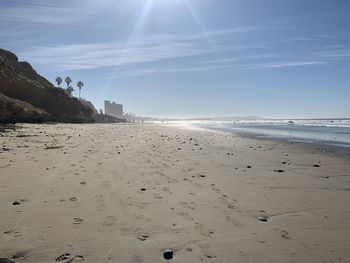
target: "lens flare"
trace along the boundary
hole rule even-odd
[[[155,5],[159,6],[160,2],[169,8],[175,2],[182,2],[186,7],[188,11],[192,17],[194,22],[198,28],[201,33],[206,33],[205,27],[199,16],[195,10],[192,4],[191,0],[147,0],[142,2],[142,6],[140,9],[140,13],[138,18],[135,23],[131,32],[120,54],[118,61],[116,62],[116,66],[111,74],[113,76],[119,66],[117,66],[123,64],[123,59],[125,59],[127,53],[137,38],[142,32],[148,18],[152,11],[152,9]],[[112,85],[112,77],[108,86],[109,87],[102,95],[101,93],[102,99],[108,92]],[[207,39],[208,44],[211,44],[211,39]]]

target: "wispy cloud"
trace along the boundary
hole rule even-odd
[[[86,24],[86,21],[89,17],[94,15],[99,12],[104,13],[113,10],[117,16],[117,14],[125,13],[128,10],[133,10],[141,4],[136,2],[136,0],[125,0],[114,1],[106,0],[83,0],[85,1],[77,0],[62,0],[58,1],[36,0],[4,0],[1,2],[0,23],[12,26],[16,26],[16,24],[31,26],[34,24],[59,25]],[[130,5],[130,1],[135,3]]]
[[[136,69],[123,70],[119,71],[115,71],[113,75],[108,78],[115,79],[146,76],[150,76],[154,74],[167,73],[190,72],[197,72],[208,71],[233,69],[233,68],[246,70],[261,69],[269,69],[278,68],[295,67],[306,66],[319,65],[323,65],[328,63],[321,61],[297,61],[293,62],[282,62],[270,64],[269,63],[238,65],[224,64],[200,66],[196,65],[192,65],[185,67],[150,68]]]
[[[132,70],[128,70],[116,71],[113,75],[108,78],[113,79],[127,78],[134,77],[149,76],[154,74],[167,73],[191,72],[196,72],[209,71],[218,70],[229,69],[233,67],[230,65],[218,65],[216,66],[194,66],[180,67],[154,68],[148,68]]]
[[[23,24],[34,23],[57,24],[71,23],[73,19],[79,17],[75,15],[80,10],[70,5],[65,6],[56,4],[49,3],[46,1],[35,1],[29,0],[27,1],[14,1],[10,4],[1,7],[0,22],[3,23],[13,25],[18,22]]]
[[[188,35],[158,35],[141,38],[128,42],[87,43],[85,44],[71,44],[47,46],[38,47],[19,54],[21,58],[29,60],[37,65],[48,65],[57,70],[70,70],[89,69],[114,66],[123,66],[132,64],[147,63],[159,61],[212,54],[218,54],[234,50],[255,49],[260,49],[264,48],[263,46],[235,45],[229,45],[220,41],[220,37],[245,32],[250,29],[245,28],[239,29],[235,29],[200,33]]]
[[[337,50],[333,51],[328,51],[320,52],[315,54],[316,57],[324,58],[335,59],[346,59],[350,58],[350,50]]]
[[[285,62],[281,62],[261,64],[248,65],[244,66],[248,69],[270,68],[284,68],[289,67],[306,66],[319,65],[323,65],[327,63],[323,61],[287,61]]]
[[[239,56],[230,58],[226,58],[210,60],[205,60],[198,63],[200,64],[226,64],[235,62],[239,61],[252,60],[259,60],[263,59],[272,58],[279,56],[281,54],[276,53],[274,54],[263,54],[253,55]]]
[[[302,36],[286,34],[269,36],[268,29],[254,26],[243,26],[233,28],[189,34],[148,35],[144,37],[134,36],[131,40],[72,44],[73,43],[37,46],[18,53],[20,59],[28,60],[36,66],[41,66],[52,71],[82,70],[109,67],[115,67],[115,77],[137,76],[164,73],[195,71],[221,70],[230,68],[243,69],[271,69],[325,65],[340,60],[350,59],[350,52],[343,47],[327,41],[323,47],[319,42],[320,36],[314,35]],[[53,10],[58,7],[42,4],[40,8]],[[279,29],[273,28],[274,34]],[[122,71],[128,67],[129,72]]]

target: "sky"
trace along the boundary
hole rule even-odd
[[[178,118],[225,116],[258,116],[274,118],[317,118],[350,117],[350,1],[346,0],[152,0],[0,0],[0,47],[16,53],[20,60],[30,62],[38,72],[53,83],[57,76],[70,76],[74,82],[83,81],[82,97],[93,102],[98,109],[103,108],[104,99],[124,104],[124,111],[144,116]]]

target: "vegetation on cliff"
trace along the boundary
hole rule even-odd
[[[9,102],[8,98],[18,100],[12,103],[25,110],[15,118],[18,121],[27,122],[27,118],[25,108],[35,109],[37,113],[41,113],[33,120],[42,121],[48,121],[67,122],[78,123],[93,122],[93,111],[88,107],[80,103],[78,99],[68,96],[64,90],[56,87],[43,77],[36,72],[28,62],[20,62],[16,55],[6,50],[0,49],[0,92],[4,94],[2,101],[0,114],[4,116],[10,116],[11,110],[6,108],[5,101]],[[26,104],[16,103],[19,101],[26,102]],[[5,99],[4,96],[9,97]],[[41,115],[43,118],[39,119]]]

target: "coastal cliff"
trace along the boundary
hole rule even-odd
[[[13,123],[18,122],[33,123],[37,123],[49,121],[53,119],[51,115],[44,111],[37,108],[26,102],[11,98],[4,95],[0,92],[0,123]]]
[[[42,122],[49,121],[79,123],[88,123],[93,122],[93,110],[79,102],[76,98],[71,98],[65,93],[63,89],[54,87],[50,82],[36,72],[28,62],[20,62],[16,55],[6,50],[0,49],[0,93],[2,93],[0,100],[0,122]]]

